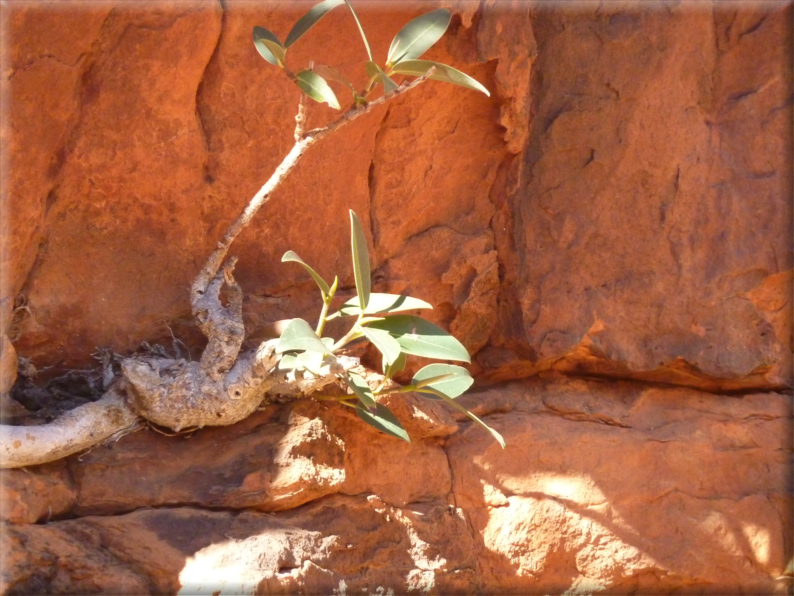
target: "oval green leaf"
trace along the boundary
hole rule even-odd
[[[433,309],[430,304],[422,300],[408,296],[383,293],[370,293],[369,299],[365,314],[372,314],[401,311],[423,309]],[[358,316],[361,312],[358,295],[347,301],[340,309],[341,316]]]
[[[351,244],[355,283],[358,295],[360,309],[365,312],[369,302],[371,285],[369,257],[367,243],[361,224],[356,214],[350,209],[351,229]]]
[[[344,3],[344,0],[324,0],[310,9],[306,14],[297,21],[290,31],[285,42],[285,47],[288,48],[304,35],[307,32],[326,14],[334,8]]]
[[[409,315],[394,315],[372,323],[368,327],[387,330],[397,341],[406,353],[425,357],[470,362],[470,357],[465,347],[455,338],[444,330],[420,317]]]
[[[294,262],[300,264],[311,276],[321,290],[324,300],[331,290],[328,285],[319,274],[318,274],[293,251],[289,250],[284,254],[281,260],[283,262]]]
[[[448,403],[471,419],[490,433],[494,439],[498,442],[503,449],[506,447],[506,443],[500,433],[488,425],[482,420],[453,399],[441,392],[428,388],[431,391],[437,396]]]
[[[387,64],[391,65],[402,60],[418,58],[441,38],[446,30],[451,19],[451,11],[441,8],[417,17],[404,26],[402,30],[395,36],[390,47],[387,59]]]
[[[359,417],[365,422],[380,431],[410,443],[410,437],[394,414],[383,404],[377,403],[375,412],[372,412],[360,406],[356,406],[356,411]]]
[[[363,28],[357,15],[352,5],[348,0],[344,0],[355,20],[359,30],[366,49],[369,60],[372,60],[372,56],[369,44]]]
[[[358,374],[348,371],[345,377],[345,381],[348,386],[359,399],[367,410],[376,410],[377,404],[372,391],[364,379]]]
[[[304,93],[319,103],[326,103],[331,107],[338,110],[340,109],[340,105],[333,91],[325,80],[318,74],[309,70],[301,70],[296,75],[296,83]]]
[[[406,60],[392,66],[392,71],[397,74],[401,74],[418,77],[424,75],[433,65],[437,68],[429,78],[435,80],[451,83],[484,93],[485,95],[490,96],[489,91],[480,83],[475,79],[464,73],[450,66],[431,61],[423,60]]]
[[[310,325],[302,319],[297,318],[291,320],[283,332],[276,347],[276,352],[280,354],[285,352],[294,350],[318,352],[322,354],[331,354],[330,350],[322,340],[317,335]]]
[[[428,387],[440,392],[451,398],[455,398],[459,396],[469,389],[473,383],[473,379],[469,373],[465,368],[459,366],[440,363],[434,363],[424,367],[415,374],[412,381],[412,385],[419,386],[426,382],[423,388]],[[439,381],[427,383],[427,381],[441,377]],[[441,399],[431,393],[431,399]]]
[[[404,370],[406,363],[406,354],[401,351],[399,356],[392,364],[388,364],[385,360],[385,358],[382,359],[382,370],[384,371],[384,375],[387,379],[391,379],[394,375]]]
[[[395,363],[401,352],[401,345],[388,332],[380,329],[376,329],[368,327],[362,327],[361,330],[366,338],[379,350],[388,364]]]
[[[280,359],[277,366],[279,370],[292,370],[298,368],[299,364],[296,356],[291,354],[284,354]]]
[[[296,360],[300,368],[302,368],[316,375],[320,375],[324,360],[326,355],[325,354],[313,351],[305,351],[297,355]]]
[[[253,39],[256,49],[263,58],[272,64],[279,66],[283,66],[286,50],[276,35],[264,28],[256,25],[253,29]]]
[[[366,71],[370,79],[375,78],[379,79],[384,86],[386,93],[396,90],[399,86],[391,79],[386,74],[376,63],[370,60],[366,64]]]
[[[355,91],[353,85],[336,69],[330,66],[321,64],[315,64],[312,70],[325,79],[339,82],[346,85]]]

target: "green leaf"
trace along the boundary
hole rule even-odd
[[[302,17],[297,21],[290,31],[284,44],[288,48],[304,35],[310,29],[326,14],[334,8],[344,3],[344,0],[324,0],[312,8]]]
[[[383,404],[377,403],[376,412],[372,412],[360,406],[355,407],[358,415],[364,422],[385,433],[410,443],[410,437],[392,412]]]
[[[499,444],[504,449],[506,445],[504,440],[500,433],[488,425],[478,417],[450,397],[439,391],[434,390],[430,388],[425,388],[432,392],[440,398],[450,404],[455,408],[463,413],[490,433]]]
[[[326,354],[330,354],[331,352],[324,342],[318,337],[313,329],[306,321],[297,318],[291,320],[283,332],[276,347],[276,352],[280,354],[284,352],[296,350],[304,350]]]
[[[351,225],[351,243],[355,282],[359,299],[359,308],[365,312],[369,301],[371,284],[370,273],[370,265],[367,244],[363,229],[357,216],[351,209],[350,211]]]
[[[256,25],[253,29],[253,40],[257,50],[263,58],[272,64],[282,67],[285,59],[286,50],[276,35],[264,28]]]
[[[345,0],[345,2],[353,16],[355,20],[359,30],[366,49],[369,60],[372,60],[372,56],[369,44],[365,34],[364,30],[352,5],[348,0]]]
[[[291,354],[284,354],[280,359],[278,365],[278,369],[283,370],[290,370],[300,367],[296,356]]]
[[[315,64],[312,70],[325,79],[339,82],[346,85],[355,91],[353,85],[336,69],[330,66],[321,64]]]
[[[415,374],[412,380],[411,384],[421,388],[429,387],[443,393],[449,397],[454,398],[459,396],[467,390],[473,383],[473,379],[469,373],[465,368],[459,366],[440,363],[434,363],[424,367]],[[442,378],[435,382],[428,382],[435,378]]]
[[[372,316],[366,316],[361,318],[358,322],[360,326],[364,326],[372,322],[379,321],[384,319],[384,317]]]
[[[377,78],[384,86],[386,94],[387,93],[397,89],[398,85],[391,79],[385,73],[376,63],[370,60],[366,64],[366,71],[370,79]]]
[[[366,338],[382,353],[388,364],[394,363],[401,353],[401,345],[386,331],[362,326],[361,330]]]
[[[405,369],[406,363],[406,354],[401,351],[399,356],[392,364],[388,364],[383,357],[382,363],[384,374],[386,378],[390,379],[396,374],[400,372]]]
[[[361,376],[355,373],[348,371],[345,377],[345,381],[348,386],[361,401],[365,408],[369,410],[374,410],[378,405],[369,386]]]
[[[328,376],[332,365],[336,360],[335,356],[311,351],[306,351],[296,354],[284,354],[279,361],[278,366],[279,370],[295,370],[297,371],[306,370],[318,376]]]
[[[294,262],[300,264],[310,275],[319,287],[323,295],[324,300],[330,291],[330,288],[320,275],[315,272],[314,269],[304,262],[295,252],[290,250],[284,254],[281,260],[283,262]]]
[[[319,103],[326,103],[331,107],[338,110],[340,109],[340,105],[333,91],[325,80],[318,74],[309,70],[301,70],[296,75],[296,83],[304,93]]]
[[[373,314],[408,310],[425,309],[433,309],[430,304],[422,300],[408,296],[383,293],[370,293],[369,301],[364,314]],[[357,296],[347,301],[340,309],[341,316],[356,316],[360,314],[359,298]]]
[[[470,357],[466,349],[458,340],[442,329],[420,317],[409,315],[394,315],[386,318],[382,321],[372,322],[369,327],[386,330],[395,337],[405,353],[432,358],[470,362]]]
[[[489,91],[481,84],[473,78],[466,74],[450,66],[431,61],[423,60],[407,60],[394,64],[391,70],[395,73],[419,77],[425,74],[433,65],[437,68],[429,78],[431,79],[454,84],[478,91],[490,96]]]
[[[442,8],[431,11],[414,19],[404,26],[402,30],[395,36],[390,47],[387,59],[387,64],[391,65],[404,59],[413,59],[419,57],[442,37],[448,26],[451,19],[451,11]]]
[[[296,359],[299,366],[318,376],[320,375],[324,360],[326,356],[325,354],[313,351],[305,351],[297,355]]]

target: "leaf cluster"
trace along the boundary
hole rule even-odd
[[[484,428],[504,447],[502,436],[455,400],[472,385],[473,379],[464,367],[447,363],[433,363],[419,370],[407,386],[393,388],[389,381],[406,367],[406,357],[410,355],[449,361],[470,363],[470,357],[465,347],[454,337],[441,328],[419,316],[393,313],[433,308],[427,302],[410,296],[371,292],[370,264],[366,240],[360,221],[354,212],[350,211],[352,260],[357,295],[343,304],[333,314],[329,312],[338,284],[337,276],[330,285],[292,250],[282,257],[282,262],[294,262],[302,266],[316,283],[321,293],[323,306],[316,328],[300,318],[292,319],[281,334],[276,350],[281,356],[279,368],[294,374],[305,370],[316,375],[331,375],[337,351],[356,339],[366,338],[382,355],[383,380],[375,390],[359,375],[348,370],[341,377],[349,392],[341,397],[326,396],[354,409],[363,421],[383,432],[410,442],[410,438],[400,422],[378,398],[393,393],[415,392],[429,399],[445,401]],[[350,330],[339,340],[322,336],[326,322],[338,317],[355,318]]]
[[[266,61],[282,69],[305,95],[320,103],[325,103],[336,110],[341,109],[340,102],[328,81],[334,81],[347,86],[352,93],[354,105],[358,106],[366,103],[376,89],[382,84],[385,93],[398,89],[398,84],[391,78],[395,75],[421,77],[433,69],[429,78],[462,86],[489,95],[488,90],[472,77],[450,66],[429,60],[420,60],[421,56],[441,38],[449,26],[451,14],[448,9],[440,8],[415,18],[403,27],[393,39],[385,62],[381,65],[375,62],[363,27],[351,3],[347,0],[324,0],[312,8],[293,25],[283,44],[276,34],[261,26],[255,26],[253,30],[253,41],[258,52]],[[347,6],[357,25],[368,56],[365,66],[368,81],[364,89],[359,92],[336,68],[312,61],[309,66],[293,72],[286,64],[288,49],[300,39],[330,11],[343,4]]]

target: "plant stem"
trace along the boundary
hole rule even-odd
[[[326,299],[324,302],[319,318],[315,333],[320,337],[324,329],[325,324],[327,320],[327,315],[329,308],[330,304],[330,300]]]
[[[355,408],[356,406],[348,401],[354,397],[350,395],[333,396],[323,395],[319,395],[315,394],[311,397],[320,401],[332,401]]]
[[[345,336],[344,336],[339,340],[332,346],[331,351],[334,352],[342,347],[351,341],[358,338],[361,334],[360,327],[360,322],[364,315],[363,311],[359,314],[355,323]]]
[[[304,127],[306,119],[306,97],[305,93],[301,93],[300,98],[298,111],[295,118],[296,124],[294,135],[295,142],[299,142],[302,138],[304,133]]]
[[[338,286],[338,278],[335,278],[334,282],[330,288],[328,294],[323,296],[323,305],[318,322],[316,330],[316,334],[320,337],[324,329],[324,327],[328,319],[328,312],[329,308]]]
[[[250,200],[240,215],[227,229],[194,281],[191,290],[191,302],[194,316],[198,315],[197,303],[206,290],[208,285],[218,271],[231,245],[237,237],[249,224],[253,217],[263,205],[267,203],[273,193],[295,167],[308,148],[318,141],[336,131],[350,122],[370,112],[376,107],[412,89],[427,80],[435,69],[431,68],[425,74],[409,83],[404,83],[396,89],[364,105],[350,109],[339,118],[326,126],[304,132],[301,138],[296,143],[268,180]]]

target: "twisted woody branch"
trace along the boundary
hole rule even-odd
[[[296,119],[295,144],[268,180],[251,199],[241,214],[228,228],[191,286],[192,313],[208,342],[199,362],[150,356],[126,358],[121,364],[121,376],[98,401],[81,406],[44,425],[19,427],[0,425],[0,468],[16,468],[54,461],[140,428],[143,419],[174,430],[233,424],[245,418],[274,396],[297,397],[310,394],[336,381],[336,375],[359,364],[354,358],[338,357],[336,366],[327,376],[317,377],[308,372],[294,379],[276,367],[280,359],[275,350],[276,340],[265,341],[251,352],[240,354],[245,333],[242,317],[242,290],[233,278],[236,257],[226,259],[230,246],[295,167],[309,147],[384,103],[405,93],[427,80],[435,72],[432,68],[423,75],[364,105],[353,107],[327,126],[303,132],[304,110],[303,98]],[[224,285],[227,289],[228,305],[221,304],[220,293]]]

